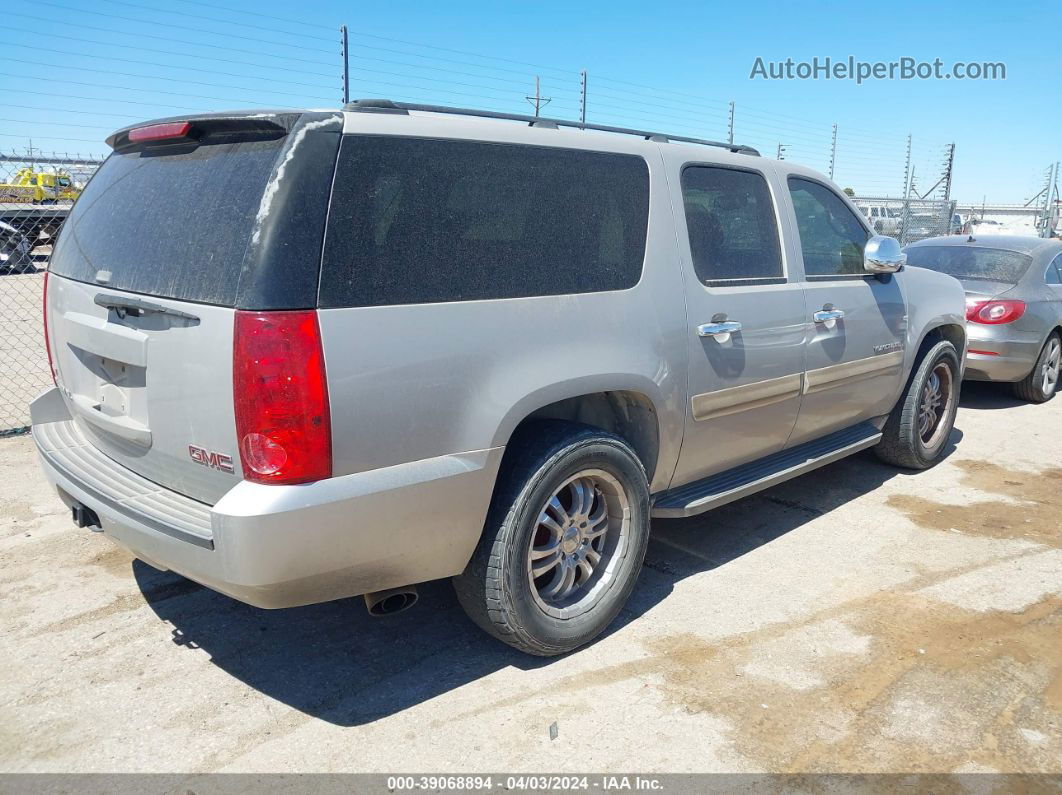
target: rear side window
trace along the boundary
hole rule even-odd
[[[743,280],[783,279],[783,271],[776,218],[767,183],[761,174],[726,168],[699,166],[688,166],[682,172],[682,189],[691,254],[696,273],[703,283]]]
[[[265,188],[283,139],[205,145],[177,154],[138,152],[112,154],[90,181],[64,225],[50,269],[58,275],[93,283],[101,271],[111,273],[106,286],[120,290],[195,302],[234,306],[241,269]]]
[[[788,182],[798,229],[806,277],[817,277],[856,274],[865,275],[863,253],[869,234],[856,215],[833,191],[821,184],[805,179],[790,177]]]
[[[1062,285],[1062,254],[1059,254],[1048,267],[1045,276],[1046,280],[1048,284]]]
[[[327,232],[319,305],[323,307],[365,306],[508,298],[618,290],[633,287],[640,279],[646,244],[649,192],[648,167],[642,158],[628,155],[518,145],[380,136],[346,136],[342,142]]]

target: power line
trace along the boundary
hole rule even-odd
[[[111,29],[79,23],[56,20],[55,23],[118,35],[155,39],[171,43],[242,53],[324,66],[329,66],[325,62],[257,51],[230,47],[225,45],[215,44],[185,40],[145,33],[117,31]],[[40,17],[16,12],[6,12],[8,16],[14,16],[36,20]],[[147,48],[134,45],[123,44],[119,46],[151,50]],[[118,46],[113,42],[95,42],[109,47]],[[187,58],[190,54],[186,52],[171,54]],[[227,61],[234,63],[249,65],[244,61]],[[49,36],[54,37],[59,35],[50,33]],[[35,34],[39,31],[29,31]],[[68,36],[61,36],[65,38],[73,38]],[[227,59],[215,58],[222,61]]]
[[[104,142],[96,139],[67,138],[61,137],[53,137],[49,136],[44,140],[49,140],[75,142],[81,142],[99,144]],[[26,139],[31,136],[20,134],[10,134],[0,133],[0,136],[5,137]]]
[[[64,50],[64,56],[72,56],[127,63],[155,66],[168,69],[176,69],[248,79],[265,80],[272,82],[278,82],[278,78],[273,76],[245,75],[183,65],[174,65],[149,61],[91,54]],[[288,85],[297,85],[315,88],[320,87],[321,83],[303,83],[286,79],[282,81]],[[50,35],[74,40],[85,43],[106,44],[94,40],[51,34]],[[10,43],[3,46],[31,49],[39,53],[39,46]],[[169,51],[146,48],[133,48],[144,49],[162,54],[169,54]],[[320,73],[306,72],[299,70],[286,70],[300,74],[317,75]],[[141,77],[163,79],[176,79],[149,75],[135,75]],[[22,32],[32,32],[25,29],[7,27],[7,29]],[[269,66],[262,66],[266,69],[283,69],[283,67]],[[234,63],[245,63],[238,61],[226,61],[214,58],[213,60]],[[64,64],[64,68],[85,68],[83,67],[74,67]],[[327,77],[331,75],[320,75]]]
[[[104,69],[96,69],[64,63],[62,67],[65,70],[87,71],[97,73],[119,76],[125,76],[150,80],[162,80],[187,84],[221,88],[227,88],[244,91],[254,91],[259,92],[264,89],[248,86],[237,86],[189,80],[183,78],[120,72]],[[306,95],[301,93],[278,91],[271,88],[266,91],[271,94],[283,94],[291,96],[298,96],[310,99],[320,99],[325,100],[329,98]],[[142,91],[154,91],[154,89],[128,89]],[[313,87],[320,87],[320,84],[304,84]],[[200,70],[212,73],[221,74],[210,70]],[[256,78],[260,79],[271,79],[269,78]],[[104,58],[108,56],[98,56]],[[231,75],[239,77],[241,75]]]
[[[63,99],[74,99],[102,103],[112,103],[131,104],[152,107],[159,107],[161,103],[155,102],[147,102],[128,100],[115,99],[108,97],[87,97],[62,93],[44,92],[25,89],[11,88],[6,88],[5,90],[17,93],[23,93],[41,96],[45,96]],[[169,109],[198,112],[203,108],[198,108],[170,105]]]
[[[37,120],[29,120],[5,118],[0,118],[1,122],[16,123],[39,124],[41,123]],[[65,123],[65,126],[86,128],[91,129],[96,129],[107,130],[111,128],[105,126]]]
[[[78,110],[65,108],[30,106],[7,103],[4,103],[4,107],[9,108],[26,109],[44,111],[56,113],[67,113],[103,116],[103,115],[127,118],[140,118],[142,117],[126,114],[114,114],[109,112],[105,114],[95,111]]]
[[[176,29],[221,36],[275,46],[283,46],[307,51],[329,53],[330,51],[320,48],[261,39],[261,38],[229,33],[217,33],[210,31],[205,31],[200,27],[185,26],[168,23],[168,27]],[[35,5],[43,5],[74,12],[148,25],[156,24],[151,20],[147,20],[116,14],[72,7],[46,0],[33,0]],[[138,33],[129,35],[148,35]],[[117,33],[121,31],[111,31]]]
[[[202,0],[181,0],[179,1],[188,4],[206,7],[217,10],[229,11],[244,16],[250,15],[255,17],[274,20],[291,24],[295,24],[322,29],[327,29],[331,30],[333,28],[317,23],[310,23],[302,20],[266,14],[259,12],[250,12],[244,9],[236,9],[229,7],[223,6],[213,2],[205,2]]]
[[[301,33],[297,33],[282,29],[255,25],[248,22],[244,19],[238,20],[229,20],[197,14],[143,5],[122,0],[103,0],[107,2],[113,4],[184,17],[205,20],[270,32],[277,33],[331,43],[335,43],[335,37],[330,38]],[[243,17],[248,16],[247,12],[243,12]]]

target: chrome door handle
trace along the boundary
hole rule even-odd
[[[815,322],[820,323],[830,323],[840,319],[844,318],[845,314],[843,310],[835,309],[828,310],[823,310],[815,312],[813,316]]]
[[[741,323],[736,321],[720,321],[700,325],[696,328],[700,337],[713,337],[721,342],[726,342],[729,338],[731,334],[740,331],[742,327]]]

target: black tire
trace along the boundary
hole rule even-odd
[[[883,437],[873,449],[880,460],[900,467],[922,470],[932,467],[942,459],[956,416],[961,388],[960,365],[957,351],[951,342],[941,340],[927,350],[916,367],[903,394],[890,414],[883,429]],[[942,365],[950,371],[949,397],[928,440],[923,439],[919,429],[921,400],[931,375]]]
[[[1019,399],[1038,404],[1046,402],[1056,395],[1058,383],[1058,378],[1056,374],[1056,381],[1046,391],[1043,387],[1043,372],[1052,347],[1052,343],[1062,340],[1057,332],[1051,332],[1039,356],[1035,365],[1027,376],[1022,380],[1013,384],[1013,392]]]
[[[641,568],[649,535],[649,495],[645,468],[625,440],[596,428],[560,420],[528,423],[510,440],[480,543],[464,572],[452,580],[459,600],[469,617],[489,634],[531,655],[550,656],[570,652],[597,637],[614,619],[632,592]],[[546,503],[570,479],[589,469],[606,472],[622,489],[629,511],[624,545],[609,553],[615,564],[598,577],[583,612],[563,618],[547,614],[529,576],[528,565],[531,545]]]

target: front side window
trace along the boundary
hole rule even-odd
[[[702,166],[692,166],[683,169],[681,181],[691,255],[696,273],[703,283],[730,282],[737,280],[784,279],[775,211],[765,177],[756,173],[726,168]]]
[[[318,304],[323,307],[372,306],[512,298],[628,289],[640,280],[645,251],[648,219],[649,179],[647,163],[638,156],[569,149],[454,140],[352,135],[342,140],[329,219]]]
[[[833,191],[821,184],[798,177],[790,177],[788,183],[797,223],[806,276],[813,277],[864,274],[863,251],[869,235],[857,216]]]

